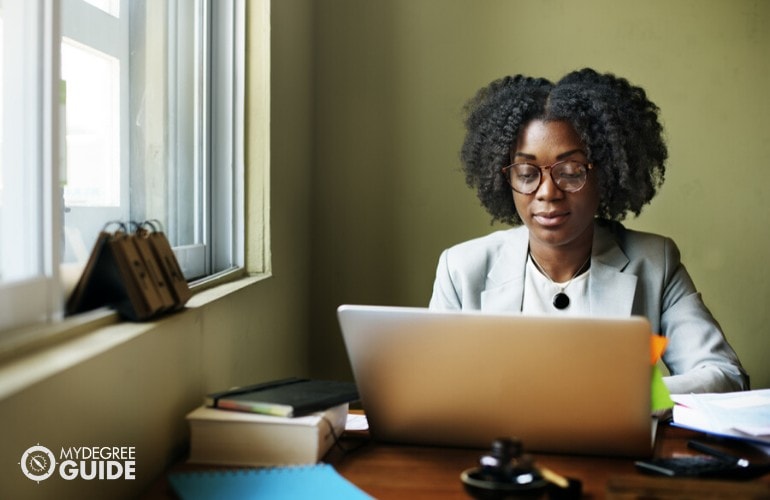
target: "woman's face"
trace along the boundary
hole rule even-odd
[[[589,171],[585,185],[579,191],[570,193],[559,190],[550,175],[551,169],[542,170],[542,181],[536,191],[527,195],[512,190],[515,207],[522,220],[529,230],[531,244],[541,244],[546,246],[567,249],[571,246],[591,245],[593,234],[593,221],[599,205],[599,194],[595,168]],[[585,148],[575,130],[568,122],[533,120],[523,127],[511,152],[511,163],[528,163],[542,167],[551,165],[564,160],[575,160],[584,163],[588,162]]]

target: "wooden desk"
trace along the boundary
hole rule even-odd
[[[462,470],[476,466],[483,450],[394,445],[370,442],[362,445],[354,439],[344,437],[343,446],[361,446],[345,454],[335,449],[326,457],[344,477],[377,499],[468,499],[460,480]],[[583,498],[595,499],[608,498],[608,483],[633,491],[624,496],[616,494],[615,498],[689,498],[693,499],[710,498],[770,498],[770,475],[749,482],[657,478],[637,473],[632,459],[546,454],[534,454],[536,464],[550,469],[564,476],[582,481]],[[654,456],[665,457],[695,453],[687,448],[687,440],[702,436],[697,433],[661,424]]]
[[[476,466],[481,455],[486,450],[395,445],[372,442],[364,434],[343,437],[341,443],[347,452],[334,447],[325,458],[339,473],[370,495],[380,500],[397,499],[468,499],[460,480],[462,470]],[[568,477],[582,481],[583,498],[590,499],[614,498],[619,499],[689,499],[696,500],[712,498],[747,499],[770,499],[770,474],[751,482],[657,478],[637,473],[632,459],[546,454],[534,454],[536,463]],[[661,424],[654,456],[663,457],[695,453],[687,448],[687,440],[703,435]],[[142,499],[170,499],[176,497],[164,476]],[[179,464],[172,470],[206,470],[214,467]],[[612,493],[608,494],[608,485],[617,485]]]

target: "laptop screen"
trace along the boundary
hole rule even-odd
[[[518,437],[527,449],[535,451],[637,456],[649,455],[652,449],[650,403],[650,326],[645,318],[572,318],[436,311],[420,308],[344,305],[337,311],[346,348],[373,437],[383,441],[486,448],[497,437]]]

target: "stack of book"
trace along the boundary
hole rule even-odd
[[[267,466],[310,464],[318,463],[344,432],[350,402],[359,400],[355,384],[346,382],[312,380],[292,378],[259,384],[213,394],[206,397],[205,404],[187,415],[190,431],[190,463],[244,466]]]

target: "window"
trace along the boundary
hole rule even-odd
[[[243,143],[245,0],[0,0],[0,117],[0,329],[60,318],[65,294],[63,278],[73,284],[99,232],[110,221],[157,220],[172,243],[188,280],[203,277],[243,266]]]

